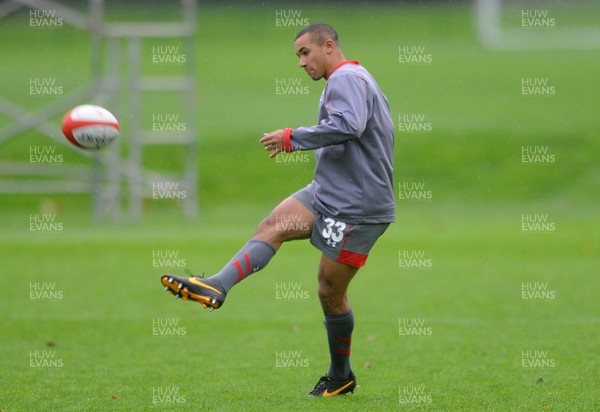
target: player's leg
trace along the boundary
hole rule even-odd
[[[321,258],[318,275],[318,294],[322,308],[324,313],[334,315],[348,313],[351,309],[347,296],[347,291],[349,283],[357,272],[359,268],[343,264],[335,261],[324,255]]]
[[[279,249],[283,242],[294,240],[310,238],[314,219],[314,212],[310,207],[293,195],[289,197],[279,204],[259,225],[250,241],[262,241],[271,245],[275,250]]]
[[[254,235],[230,261],[215,275],[207,279],[194,277],[189,278],[170,275],[162,275],[161,281],[167,291],[185,300],[195,300],[212,309],[218,308],[222,305],[229,290],[236,284],[251,274],[263,269],[269,262],[284,241],[309,238],[314,218],[314,214],[305,201],[300,191],[281,202],[259,225]]]
[[[318,293],[325,319],[330,357],[330,367],[328,372],[308,395],[329,397],[354,391],[356,380],[350,365],[350,354],[352,334],[354,327],[354,316],[347,295],[348,286],[359,268],[343,264],[323,255],[320,262],[318,277],[319,286]]]
[[[310,236],[314,214],[295,197],[291,196],[280,203],[258,226],[253,236],[222,270],[207,280],[215,283],[219,289],[226,293],[236,284],[251,274],[264,268],[284,242],[297,239],[306,239]]]
[[[319,284],[318,294],[324,314],[330,357],[330,368],[326,375],[321,378],[309,395],[328,397],[352,392],[356,386],[356,379],[350,365],[350,355],[354,322],[353,312],[348,300],[347,294],[348,286],[360,267],[365,264],[369,253],[376,240],[384,233],[389,224],[374,224],[366,225],[346,223],[317,213],[311,238],[311,243],[323,252],[319,268],[318,278]]]

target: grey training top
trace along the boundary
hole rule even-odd
[[[368,71],[355,61],[346,61],[335,70],[328,79],[320,100],[318,125],[292,129],[290,142],[293,150],[315,150],[316,167],[313,181],[308,188],[312,204],[321,213],[348,223],[365,224],[394,222],[395,216],[395,201],[393,183],[393,163],[394,127],[386,97]]]

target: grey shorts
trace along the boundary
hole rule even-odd
[[[378,238],[385,232],[390,223],[376,224],[351,224],[325,215],[315,209],[310,200],[308,189],[304,188],[291,195],[298,200],[313,213],[315,217],[310,242],[325,255],[335,261],[354,267],[359,268],[365,265],[369,253]]]

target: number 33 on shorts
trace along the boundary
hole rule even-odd
[[[322,237],[325,239],[328,246],[335,247],[338,243],[342,241],[344,237],[344,231],[347,227],[347,224],[343,222],[334,220],[334,219],[328,217],[323,219],[323,220],[326,225],[323,229],[321,233]]]
[[[377,240],[385,231],[390,223],[378,224],[363,224],[342,222],[331,217],[322,215],[317,210],[310,242],[326,256],[337,262],[358,268],[364,266],[370,251]]]

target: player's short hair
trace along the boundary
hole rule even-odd
[[[336,30],[329,24],[323,23],[317,22],[319,23],[314,23],[302,29],[297,35],[295,39],[296,40],[305,34],[310,33],[311,37],[314,42],[320,46],[328,39],[332,39],[336,45],[339,45],[338,35]]]

